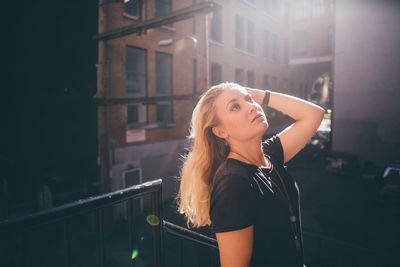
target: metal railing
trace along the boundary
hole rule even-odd
[[[127,201],[128,207],[128,215],[127,213],[130,251],[133,251],[133,225],[132,202],[134,199],[151,194],[151,205],[152,213],[160,219],[162,212],[162,180],[158,179],[138,185],[132,186],[128,188],[110,193],[73,202],[62,206],[14,219],[0,222],[0,237],[8,233],[18,234],[22,235],[22,266],[27,266],[27,233],[39,227],[59,222],[63,222],[63,232],[64,266],[71,267],[70,241],[70,234],[68,224],[68,219],[95,211],[97,214],[99,226],[98,234],[100,250],[100,266],[104,267],[106,262],[105,255],[104,220],[103,209],[117,203]],[[153,243],[153,265],[157,267],[162,265],[161,261],[162,257],[162,225],[159,223],[152,227]],[[130,262],[134,267],[134,261]]]
[[[168,234],[178,238],[178,266],[183,266],[183,242],[188,241],[209,248],[208,253],[214,252],[218,253],[218,245],[215,239],[169,222],[163,219],[162,208],[162,180],[159,179],[110,193],[78,201],[55,208],[11,220],[0,222],[0,236],[3,237],[6,233],[16,235],[22,235],[22,248],[20,252],[22,259],[22,266],[27,266],[27,233],[39,227],[59,222],[63,223],[63,252],[64,266],[72,266],[71,260],[69,219],[95,211],[98,219],[99,261],[101,267],[106,266],[106,241],[104,235],[104,208],[123,202],[127,202],[127,214],[129,242],[129,249],[133,252],[134,245],[133,234],[134,230],[133,209],[133,200],[146,195],[151,195],[151,213],[159,218],[159,222],[151,226],[153,252],[152,250],[153,267],[165,266],[164,234]],[[313,266],[386,266],[393,261],[398,262],[398,257],[388,260],[388,256],[381,253],[330,238],[303,230],[303,237],[305,241],[305,256],[306,264]],[[131,265],[135,266],[135,261],[131,260]],[[365,262],[360,264],[360,260]]]

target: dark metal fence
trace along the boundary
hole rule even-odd
[[[133,216],[133,200],[146,195],[151,195],[151,212],[158,221],[151,226],[153,248],[152,253],[154,267],[165,266],[165,250],[164,245],[170,246],[172,244],[164,244],[164,236],[168,234],[177,238],[178,242],[177,251],[173,256],[177,258],[177,263],[173,266],[184,266],[183,259],[188,256],[183,253],[183,241],[189,241],[193,244],[197,244],[204,248],[202,253],[208,253],[210,257],[218,257],[218,245],[215,239],[164,220],[162,213],[162,180],[159,179],[110,193],[78,201],[55,208],[15,219],[0,222],[0,236],[2,237],[7,234],[20,235],[22,242],[20,254],[22,258],[22,266],[28,266],[27,256],[27,234],[37,228],[59,222],[63,224],[63,260],[64,266],[72,266],[71,259],[70,233],[69,220],[72,218],[95,212],[98,221],[99,259],[100,266],[106,266],[106,240],[104,236],[104,209],[117,203],[127,202],[127,215],[130,252],[133,251],[134,245],[133,235],[135,224]],[[400,258],[384,254],[313,233],[304,230],[303,234],[305,246],[305,259],[308,267],[319,266],[345,267],[366,266],[396,266]],[[219,265],[211,260],[207,266]],[[130,264],[134,267],[136,261],[132,260]]]
[[[106,262],[105,255],[104,220],[104,208],[118,203],[126,201],[128,205],[127,213],[130,251],[133,251],[133,225],[132,202],[134,199],[151,194],[151,204],[152,214],[161,219],[162,209],[162,179],[152,181],[110,193],[78,201],[55,208],[14,219],[0,222],[0,237],[12,233],[13,236],[22,235],[22,248],[20,252],[22,259],[22,266],[28,266],[27,257],[27,234],[36,228],[58,222],[63,222],[63,233],[64,265],[68,267],[71,266],[70,244],[70,234],[68,225],[69,219],[75,217],[93,212],[97,212],[98,224],[99,224],[98,231],[100,266],[104,267]],[[162,226],[159,222],[152,227],[153,249],[153,265],[157,267],[161,266],[162,252]],[[135,261],[131,261],[133,267]]]

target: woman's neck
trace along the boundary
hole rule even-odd
[[[251,164],[255,165],[259,167],[270,167],[270,164],[265,157],[263,152],[261,142],[261,138],[260,140],[256,140],[249,142],[234,142],[230,143],[230,152],[227,158],[232,158]]]

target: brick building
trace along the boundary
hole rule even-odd
[[[332,60],[332,54],[334,42],[334,30],[335,4],[335,0],[297,0],[292,2],[290,20],[290,58],[289,62],[292,73],[292,78],[294,81],[298,80],[298,83],[294,82],[293,86],[297,87],[300,96],[310,99],[313,89],[315,90],[315,82],[318,77],[325,74],[331,78]]]
[[[106,61],[104,79],[106,98],[137,98],[159,96],[199,95],[208,87],[223,81],[234,81],[245,86],[288,93],[303,98],[309,98],[312,81],[323,73],[330,70],[331,52],[328,41],[332,17],[329,10],[331,2],[323,1],[301,1],[217,0],[220,8],[209,14],[200,13],[188,19],[148,30],[140,35],[133,34],[107,41],[105,45]],[[112,190],[122,188],[141,176],[143,181],[161,177],[165,180],[167,197],[177,191],[176,179],[179,175],[180,155],[184,154],[188,145],[186,138],[196,97],[186,99],[159,101],[150,104],[132,103],[108,107],[107,128]],[[152,19],[196,4],[196,0],[175,1],[165,0],[139,1],[106,1],[106,31],[114,30],[129,25]],[[136,177],[128,183],[129,177]],[[321,41],[320,35],[327,39]]]

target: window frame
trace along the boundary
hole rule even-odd
[[[325,15],[325,1],[323,0],[312,0],[312,7],[311,9],[313,18],[314,17],[320,17]]]
[[[125,87],[126,87],[125,91],[128,98],[143,97],[147,96],[148,90],[147,77],[148,79],[147,64],[147,49],[135,46],[130,45],[126,45],[125,48]],[[128,92],[128,63],[129,59],[128,58],[128,54],[130,49],[143,52],[144,56],[143,62],[144,68],[143,66],[144,73],[140,73],[137,75],[144,75],[144,85],[143,89],[136,93],[134,92]],[[140,103],[129,103],[125,106],[126,108],[126,125],[128,129],[140,128],[142,126],[148,124],[148,111],[147,106]],[[129,106],[138,106],[138,121],[136,122],[134,121],[130,122],[128,112]],[[144,121],[140,121],[140,112],[143,112],[145,118]],[[136,62],[138,60],[132,59]]]
[[[212,14],[211,12],[210,27],[210,36],[209,36],[211,41],[219,43],[223,43],[223,27],[222,22],[223,24],[222,12],[222,8],[221,8],[216,9]]]
[[[210,86],[216,85],[222,82],[222,64],[217,63],[213,62],[214,63],[211,63],[210,69],[211,73]],[[213,72],[214,74],[215,70],[213,71],[214,67],[215,68],[219,69],[220,76],[219,77],[218,82],[214,81],[214,80],[213,77],[214,79]]]
[[[156,69],[155,70],[155,96],[172,96],[173,94],[173,54],[166,53],[164,52],[156,51],[155,53],[155,57],[154,57]],[[160,126],[167,126],[174,123],[173,104],[173,100],[168,100],[170,101],[157,101],[155,105],[156,109],[156,123]],[[161,65],[157,63],[157,56],[160,55],[168,56],[170,59],[170,91],[169,93],[166,93],[158,91],[159,86],[159,82],[158,80],[160,76],[159,75],[158,67]],[[170,106],[170,114],[171,120],[169,121],[165,121],[159,120],[158,115],[157,117],[158,106],[167,104],[168,102]]]
[[[235,83],[240,84],[238,85],[244,86],[244,70],[240,68],[235,68]],[[239,81],[239,80],[239,75],[241,79],[241,81]]]

